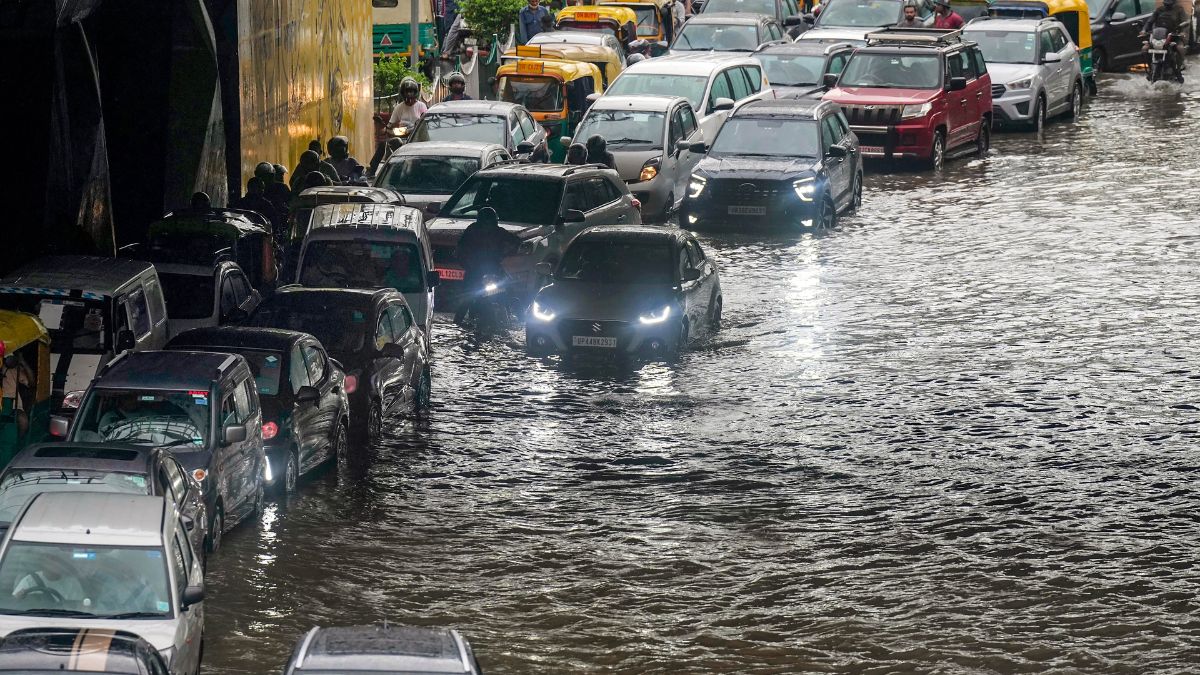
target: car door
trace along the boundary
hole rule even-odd
[[[730,111],[714,111],[717,99],[726,98],[733,100],[733,92],[727,70],[722,70],[715,74],[709,89],[708,96],[704,103],[704,116],[700,119],[699,124],[703,130],[705,139],[714,139],[725,119]]]
[[[261,451],[261,412],[256,422],[256,411],[250,395],[250,388],[254,386],[249,377],[234,381],[233,394],[239,422],[247,427],[246,440],[233,444],[236,449],[237,465],[241,490],[239,497],[240,511],[246,516],[251,514],[257,489],[260,483],[261,469],[258,458]],[[254,447],[257,439],[259,447]]]
[[[685,149],[678,157],[678,167],[675,179],[675,194],[678,201],[682,200],[692,173],[702,157],[702,154],[693,152],[689,149]],[[678,111],[683,131],[683,140],[690,144],[705,140],[700,132],[695,114],[690,104],[685,101],[679,106]]]
[[[1138,36],[1145,21],[1154,8],[1154,0],[1119,0],[1106,19],[1109,37],[1105,46],[1109,60],[1108,68],[1125,67],[1136,61],[1140,61],[1142,41]]]
[[[316,413],[313,419],[313,425],[310,430],[312,439],[312,454],[308,460],[315,463],[328,458],[332,442],[332,431],[340,409],[340,384],[333,376],[334,372],[323,349],[314,341],[305,341],[301,346],[308,372],[310,382],[319,393],[320,398],[315,407]]]
[[[976,116],[975,111],[977,107],[973,101],[974,95],[969,87],[956,91],[952,90],[947,92],[947,115],[949,123],[949,132],[947,140],[947,148],[956,147],[974,136],[971,125]],[[946,55],[947,70],[950,78],[960,78],[969,79],[970,75],[965,60],[965,52],[961,50]]]
[[[685,241],[685,252],[688,258],[688,266],[692,269],[699,271],[701,275],[693,289],[696,320],[707,326],[709,314],[714,293],[715,268],[706,258],[695,239],[689,236]]]
[[[683,313],[689,327],[691,327],[690,334],[696,336],[695,327],[701,316],[698,307],[698,298],[700,291],[700,280],[687,280],[686,276],[692,265],[685,243],[681,240],[675,240],[672,245],[675,258],[676,273],[680,290],[680,301]]]
[[[318,461],[320,449],[319,427],[320,408],[319,401],[303,403],[295,400],[302,387],[312,386],[307,363],[302,346],[298,344],[289,349],[287,369],[292,403],[291,408],[291,428],[297,445],[297,467],[302,473]],[[281,466],[277,471],[283,471]]]
[[[216,471],[217,499],[223,503],[225,527],[237,522],[237,515],[246,490],[242,468],[244,461],[239,444],[224,442],[223,431],[226,426],[243,423],[240,419],[232,390],[221,390],[220,422],[217,431],[221,436],[218,440],[214,461]]]
[[[1080,70],[1080,58],[1078,50],[1067,34],[1064,27],[1053,25],[1049,31],[1055,52],[1059,54],[1058,73],[1060,81],[1060,96],[1057,102],[1059,109],[1064,109],[1068,106],[1071,94]]]
[[[373,379],[376,383],[383,410],[387,413],[400,399],[403,392],[404,376],[402,359],[395,356],[386,356],[383,351],[390,345],[395,343],[395,335],[390,317],[386,310],[386,304],[376,308],[374,340],[375,357],[373,361]]]
[[[833,156],[830,149],[835,145],[839,146],[842,139],[842,133],[835,120],[834,115],[826,115],[820,122],[820,126],[823,155],[823,162],[828,180],[828,189],[836,208],[840,208],[844,202],[850,190],[852,175],[850,170],[851,162],[849,157]]]
[[[204,533],[203,529],[206,522],[202,508],[202,497],[189,480],[186,472],[174,457],[168,454],[164,454],[161,459],[185,524],[190,519],[193,524],[187,535],[194,551],[203,551]]]
[[[196,556],[195,549],[188,537],[184,535],[183,523],[177,521],[175,533],[168,542],[175,580],[176,600],[181,627],[179,662],[189,668],[194,664],[195,672],[199,672],[203,631],[204,625],[203,602],[183,610],[181,602],[184,591],[188,586],[200,586],[203,582],[202,566]]]
[[[413,317],[408,307],[398,301],[388,304],[387,311],[391,320],[395,341],[403,350],[402,366],[399,373],[403,380],[403,399],[410,402],[415,395],[424,366],[424,344],[420,333],[416,329]]]

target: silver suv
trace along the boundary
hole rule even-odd
[[[970,22],[964,30],[963,38],[976,43],[982,52],[991,78],[994,118],[998,122],[1024,125],[1035,131],[1040,131],[1048,117],[1064,114],[1071,119],[1077,119],[1081,111],[1084,93],[1079,53],[1062,23],[1055,19],[1012,19],[981,17]]]

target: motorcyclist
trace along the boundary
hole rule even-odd
[[[285,181],[287,171],[283,166],[262,162],[256,166],[255,176],[263,180],[265,185],[264,196],[270,201],[281,216],[286,216],[291,198],[291,191]]]
[[[1155,10],[1143,25],[1140,37],[1144,38],[1150,35],[1155,28],[1164,28],[1175,37],[1176,63],[1179,71],[1182,72],[1185,66],[1186,47],[1184,37],[1190,18],[1176,0],[1163,0],[1162,5]],[[1148,52],[1149,48],[1148,42],[1143,42],[1142,53]]]
[[[480,288],[487,276],[505,276],[502,259],[520,246],[520,238],[499,226],[497,213],[493,207],[485,206],[480,209],[475,221],[468,226],[461,236],[457,245],[455,256],[464,268],[464,284],[470,293]],[[461,302],[456,313],[455,322],[461,324],[465,318],[470,302]]]
[[[411,129],[427,110],[425,103],[419,100],[420,86],[416,80],[406,76],[399,86],[399,92],[402,100],[394,106],[387,126],[389,130],[398,127],[407,127]]]
[[[348,139],[344,136],[335,136],[328,141],[327,146],[330,157],[328,162],[336,171],[340,181],[344,184],[349,184],[351,177],[361,173],[363,167],[357,160],[349,156]]]
[[[466,79],[463,73],[456,71],[447,76],[447,86],[450,92],[444,99],[444,101],[454,101],[473,100],[470,96],[465,93]]]
[[[328,178],[328,173],[322,170],[320,157],[318,153],[312,150],[305,150],[300,156],[298,164],[293,173],[290,186],[291,191],[296,195],[304,189],[308,173],[315,171],[324,174]],[[336,171],[330,167],[330,169],[336,176]]]

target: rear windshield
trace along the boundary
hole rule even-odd
[[[407,194],[451,194],[480,167],[480,160],[474,157],[410,156],[390,162],[385,166],[383,175],[378,184]]]
[[[863,52],[856,52],[848,63],[839,82],[839,87],[893,88],[918,89],[936,89],[942,87],[942,79],[939,56],[933,55],[916,56],[912,55]]]
[[[303,263],[299,279],[302,285],[317,288],[394,288],[406,294],[424,291],[424,282],[418,248],[414,244],[352,240],[310,240],[305,248]]]
[[[259,306],[247,322],[250,326],[278,328],[308,333],[316,337],[334,358],[359,352],[367,342],[365,336],[368,330],[373,330],[368,311],[335,303],[326,304],[320,301],[303,298],[281,300],[279,294]]]
[[[93,389],[89,393],[75,424],[74,439],[81,442],[120,442],[141,445],[190,449],[205,447],[208,439],[211,416],[211,402],[208,391],[154,391],[110,389]]]
[[[983,53],[987,63],[1037,64],[1037,33],[1032,31],[1025,32],[976,30],[964,33],[964,38],[976,42]]]
[[[44,492],[92,492],[137,494],[144,495],[150,493],[146,476],[132,473],[74,469],[9,469],[0,481],[0,522],[11,523],[21,508],[33,497]]]
[[[815,85],[821,82],[825,67],[825,58],[820,55],[797,55],[760,53],[753,57],[763,65],[768,81],[774,86],[792,86]]]
[[[555,276],[559,279],[611,284],[671,284],[673,268],[670,247],[660,242],[630,242],[591,240],[576,242],[569,247]]]
[[[901,0],[832,0],[834,1],[822,4],[823,8],[816,23],[819,26],[850,27],[876,27],[889,26],[898,22],[901,14]]]
[[[474,217],[482,206],[490,206],[495,209],[501,222],[523,223],[533,225],[552,225],[559,211],[564,183],[554,180],[534,180],[511,176],[491,176],[481,177],[477,175],[468,181],[461,192],[451,198],[446,207],[446,213],[453,217]]]
[[[428,141],[477,141],[494,143],[505,145],[507,131],[504,117],[495,115],[483,115],[439,113],[441,114],[425,114],[413,136],[413,142]]]
[[[214,304],[214,277],[210,275],[194,275],[170,273],[159,273],[161,280],[169,317],[173,319],[202,319],[212,316]]]
[[[739,51],[752,52],[760,44],[757,33],[757,27],[753,25],[727,25],[700,23],[686,24],[672,47],[675,50],[692,50]]]
[[[59,297],[13,294],[0,292],[0,308],[24,312],[38,316],[46,326],[52,341],[52,352],[58,354],[68,353],[105,354],[109,345],[111,328],[107,324],[105,303],[97,300],[75,300]]]
[[[560,112],[563,107],[563,96],[562,85],[555,79],[546,77],[526,76],[513,75],[501,77],[499,81],[500,100],[522,105],[529,110],[535,112]]]
[[[707,81],[707,77],[648,73],[623,73],[604,94],[618,96],[645,94],[663,96],[678,96],[688,99],[694,109],[700,110],[700,103],[704,94]]]
[[[704,5],[704,12],[740,12],[762,14],[776,17],[777,11],[775,0],[707,0]]]

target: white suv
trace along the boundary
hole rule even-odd
[[[47,627],[119,630],[138,634],[161,652],[173,675],[190,675],[199,672],[204,629],[203,612],[204,589],[201,563],[188,542],[187,531],[176,509],[162,497],[105,493],[41,493],[31,500],[13,523],[0,549],[0,638],[20,629]]]

